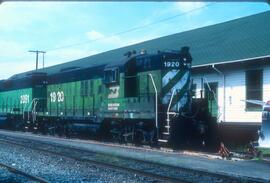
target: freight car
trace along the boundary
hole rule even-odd
[[[215,124],[208,112],[207,105],[203,99],[199,101],[192,98],[191,65],[192,59],[188,47],[184,47],[179,51],[159,51],[151,54],[144,51],[138,54],[134,51],[127,52],[123,59],[110,62],[103,60],[96,62],[90,62],[84,67],[75,64],[69,65],[64,64],[60,67],[53,67],[16,75],[0,82],[0,111],[3,118],[7,120],[10,128],[33,130],[45,133],[62,133],[67,135],[73,132],[86,132],[102,138],[110,138],[141,143],[154,143],[158,142],[165,143],[169,142],[175,144],[188,145],[192,143],[197,144],[209,143]]]

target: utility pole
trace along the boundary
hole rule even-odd
[[[44,54],[47,52],[42,52],[43,58],[43,69],[45,65],[44,58]]]
[[[38,60],[39,56],[38,58],[39,53],[42,53],[43,55],[43,69],[44,67],[44,55],[46,52],[45,51],[35,50],[37,51],[33,50],[29,50],[28,52],[36,53],[36,71],[38,68]]]

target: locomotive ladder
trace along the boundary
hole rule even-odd
[[[171,120],[170,116],[172,115],[176,115],[178,113],[172,112],[170,112],[171,104],[174,96],[175,90],[173,90],[170,100],[167,110],[166,115],[167,113],[166,124],[165,123],[164,127],[165,128],[161,135],[163,137],[161,138],[160,139],[159,131],[158,114],[158,95],[156,86],[155,82],[151,73],[147,75],[150,77],[150,78],[155,91],[155,124],[157,132],[157,138],[158,142],[165,143],[167,143],[170,136],[170,124]]]
[[[158,141],[163,143],[167,143],[170,136],[170,130],[171,116],[174,116],[178,113],[174,112],[170,112],[170,110],[172,102],[174,96],[175,90],[173,90],[170,100],[167,110],[166,114],[167,114],[166,122],[164,126],[164,131],[162,133],[162,138],[163,136],[162,140],[160,137],[158,140]]]

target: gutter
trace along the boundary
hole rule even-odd
[[[226,106],[226,91],[225,90],[226,86],[224,85],[226,85],[225,80],[226,82],[225,78],[225,74],[218,69],[216,68],[214,64],[212,64],[212,67],[218,74],[223,76],[223,121],[224,123],[226,118],[225,117],[226,108],[225,110]]]
[[[244,62],[257,59],[261,59],[270,58],[270,55],[266,55],[264,56],[256,57],[252,57],[243,59],[233,60],[226,61],[213,63],[198,65],[192,66],[192,68],[196,68],[208,66],[218,65],[227,64],[240,62]]]

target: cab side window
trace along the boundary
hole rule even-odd
[[[104,70],[104,82],[105,84],[109,84],[118,83],[119,81],[119,69],[117,68],[112,68],[114,69],[110,69]]]

